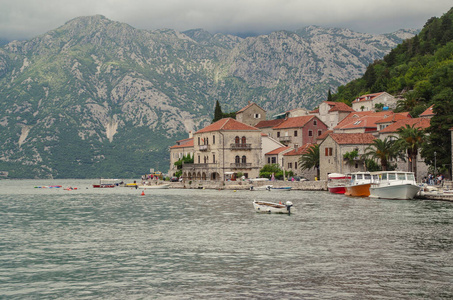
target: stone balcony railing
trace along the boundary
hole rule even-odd
[[[231,163],[230,166],[230,168],[235,169],[248,169],[252,167],[252,164],[250,163]]]
[[[291,136],[281,136],[277,138],[279,139],[278,140],[281,142],[291,142],[292,138]]]
[[[202,151],[208,151],[209,149],[209,145],[199,145],[199,150]]]
[[[251,144],[245,143],[247,144],[239,143],[233,143],[231,144],[230,145],[231,149],[234,150],[251,150]]]

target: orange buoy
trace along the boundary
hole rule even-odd
[[[142,191],[141,196],[144,196],[145,195],[144,191]]]

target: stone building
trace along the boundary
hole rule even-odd
[[[304,146],[298,147],[297,145],[292,149],[284,154],[283,153],[284,160],[283,162],[285,171],[292,171],[295,177],[296,176],[305,178],[309,180],[314,180],[317,175],[317,169],[313,168],[309,170],[301,170],[299,161],[303,154],[307,152],[309,148],[315,146],[312,144],[305,144]]]
[[[283,123],[274,127],[273,130],[273,136],[282,143],[287,146],[292,147],[297,144],[297,145],[302,146],[309,143],[316,143],[316,138],[324,133],[328,129],[327,125],[322,122],[319,118],[313,115],[305,116],[290,118],[286,119]]]
[[[260,169],[262,165],[261,145],[261,132],[256,128],[240,122],[231,118],[224,118],[194,133],[193,137],[194,147],[194,164],[183,164],[183,180],[224,180],[240,173],[247,178],[253,178],[258,177]]]
[[[364,161],[360,160],[354,161],[352,162],[344,160],[343,156],[347,153],[356,150],[358,151],[359,157],[366,152],[365,149],[372,143],[375,138],[371,133],[330,133],[320,144],[320,180],[327,180],[327,175],[331,173],[343,173],[365,171]]]
[[[190,154],[192,157],[194,152],[194,148],[193,137],[191,132],[189,132],[189,138],[178,141],[177,141],[175,145],[170,147],[170,166],[168,174],[169,173],[173,177],[178,170],[177,168],[174,164],[175,162]]]
[[[318,108],[309,113],[316,116],[328,126],[329,130],[331,130],[341,122],[345,118],[352,112],[356,112],[352,108],[345,104],[346,103],[336,102],[325,101],[320,104]]]
[[[267,120],[266,119],[266,111],[259,106],[255,103],[250,103],[236,113],[236,120],[245,124],[252,126],[254,126],[261,121]]]
[[[397,99],[393,96],[385,92],[380,92],[382,93],[377,93],[364,95],[359,97],[352,102],[352,108],[356,111],[375,111],[376,107],[376,104],[383,105],[381,106],[386,107],[389,109],[396,109]]]

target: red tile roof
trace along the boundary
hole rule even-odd
[[[312,119],[316,117],[312,115],[307,115],[309,116],[304,116],[289,118],[279,125],[274,127],[274,129],[278,129],[295,128],[302,128]],[[321,120],[318,121],[321,122]]]
[[[379,96],[384,93],[382,92],[378,93],[363,95],[354,100],[353,102],[359,102],[366,101],[370,101]]]
[[[426,117],[430,116],[430,117],[435,115],[434,111],[433,113],[433,108],[434,104],[432,105],[421,114],[420,113],[420,117]]]
[[[260,130],[256,128],[240,122],[234,119],[230,118],[224,118],[196,132],[196,133],[200,133],[216,131],[258,131]]]
[[[276,155],[280,153],[289,149],[291,148],[289,147],[284,147],[286,146],[282,147],[281,147],[273,150],[265,154],[266,155]]]
[[[331,133],[333,133],[333,130],[328,130],[326,131],[316,138],[318,140],[323,140]]]
[[[177,142],[179,144],[170,147],[170,149],[184,148],[188,147],[192,147],[194,146],[194,142],[193,138],[189,138],[189,139],[182,140]],[[184,141],[182,144],[181,141]]]
[[[314,144],[306,144],[304,145],[297,148],[299,149],[294,149],[284,154],[284,156],[296,156],[301,155],[307,152],[310,148],[314,146]]]
[[[254,105],[255,105],[264,111],[264,109],[263,109],[258,105],[257,104],[252,102],[253,103],[250,103],[246,106],[240,110],[235,113],[241,113],[243,112],[250,107]]]
[[[257,124],[254,126],[257,128],[271,128],[279,125],[285,121],[284,119],[276,119],[272,120],[269,120],[261,121]]]
[[[373,144],[372,143],[375,138],[372,134],[368,133],[331,133],[330,136],[337,144],[348,145],[349,145]]]
[[[377,123],[382,120],[386,119],[386,122],[391,122],[388,119],[394,115],[393,111],[386,111],[376,112],[368,111],[366,112],[357,112],[351,113],[337,125],[334,129],[339,130],[353,129],[362,128],[367,128],[371,129],[376,128],[377,130]],[[404,118],[407,113],[403,113],[397,117],[397,119]]]
[[[426,118],[413,118],[411,119],[406,119],[400,120],[388,126],[380,131],[380,133],[396,133],[399,128],[404,127],[407,125],[412,126],[413,124],[415,128],[419,128],[424,129],[428,128],[430,125],[430,119]]]
[[[355,110],[351,108],[351,107],[344,103],[340,102],[329,102],[329,105],[331,105],[332,106],[329,112],[339,111],[348,112],[355,112]],[[331,103],[333,103],[333,105],[330,104]]]

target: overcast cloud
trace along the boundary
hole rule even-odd
[[[433,16],[440,17],[452,7],[452,0],[414,1],[410,0],[246,0],[80,0],[0,0],[0,38],[15,39],[31,38],[56,28],[76,17],[100,14],[112,20],[127,23],[138,29],[151,29],[170,28],[182,31],[197,28],[202,28],[212,33],[220,32],[227,33],[250,33],[261,34],[279,30],[295,30],[308,25],[316,25],[324,27],[334,27],[349,28],[355,31],[366,33],[388,33],[404,28],[422,28],[426,21]]]

